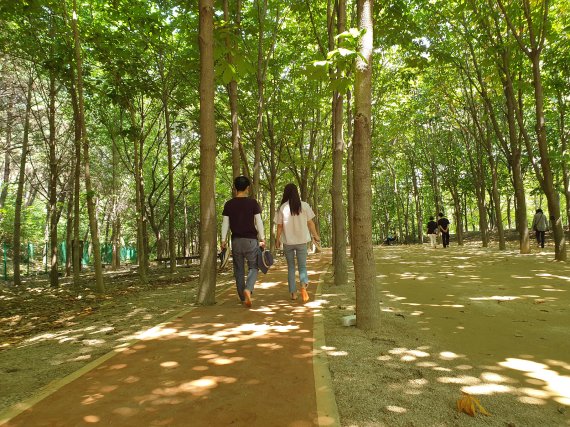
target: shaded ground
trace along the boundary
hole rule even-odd
[[[137,337],[138,333],[159,323],[191,305],[195,300],[198,272],[197,265],[178,269],[175,277],[170,277],[167,269],[157,267],[150,272],[149,285],[139,286],[137,273],[129,270],[113,273],[106,273],[106,296],[98,299],[87,287],[77,292],[63,280],[60,288],[50,289],[46,281],[33,281],[24,292],[19,292],[6,285],[0,285],[0,380],[2,391],[0,395],[0,412],[10,406],[37,393],[40,389],[52,381],[67,375],[114,348],[125,345]],[[218,287],[228,286],[231,274],[227,272],[221,275]]]
[[[323,298],[329,302],[324,315],[330,366],[343,426],[448,426],[481,425],[504,426],[568,426],[570,420],[570,265],[552,262],[552,252],[520,256],[514,250],[502,253],[494,249],[483,249],[472,246],[433,250],[423,246],[379,247],[375,252],[382,302],[383,324],[381,332],[375,335],[367,335],[353,327],[344,327],[339,323],[342,316],[354,313],[354,286],[325,288]],[[455,404],[462,390],[477,396],[492,416],[472,418],[456,411]]]

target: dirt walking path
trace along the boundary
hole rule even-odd
[[[298,427],[319,425],[313,364],[313,305],[289,300],[286,282],[286,266],[281,262],[266,275],[261,274],[254,292],[253,309],[247,309],[240,304],[233,288],[218,298],[218,303],[211,307],[198,307],[168,323],[149,330],[139,342],[116,354],[76,378],[71,378],[57,390],[7,422],[6,426],[85,426],[108,425],[131,426],[214,426],[231,425],[268,426],[272,425]],[[314,296],[315,284],[330,264],[330,256],[311,256],[308,267],[312,288],[310,293]]]

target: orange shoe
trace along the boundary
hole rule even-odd
[[[310,298],[306,288],[304,287],[302,288],[301,289],[301,294],[303,302],[306,303]]]
[[[244,290],[244,296],[245,298],[244,305],[249,308],[253,305],[252,304],[250,292],[249,290]]]

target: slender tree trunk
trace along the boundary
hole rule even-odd
[[[457,188],[458,187],[451,185],[450,190],[454,204],[454,216],[456,223],[456,234],[457,242],[458,246],[463,246],[463,225],[461,205],[461,197]]]
[[[568,228],[570,232],[570,169],[569,165],[570,161],[570,157],[568,154],[568,138],[566,134],[566,128],[565,124],[566,110],[561,92],[558,92],[557,96],[559,109],[559,131],[561,143],[561,151],[565,157],[563,158],[562,165],[562,179],[564,188],[564,192],[566,204],[566,216]]]
[[[417,236],[419,244],[423,243],[423,218],[421,202],[420,197],[419,187],[417,178],[415,165],[411,161],[410,165],[412,173],[412,181],[414,197],[416,211],[417,225],[418,223]]]
[[[21,271],[20,266],[21,257],[20,253],[21,241],[21,220],[23,195],[25,178],[25,171],[29,147],[29,141],[30,119],[32,104],[32,96],[33,78],[30,70],[30,76],[28,80],[26,99],[26,107],[24,121],[22,148],[15,205],[13,250],[14,285],[17,287],[21,286]]]
[[[65,272],[65,276],[68,277],[71,275],[72,271],[72,260],[71,262],[72,254],[73,228],[73,202],[74,194],[71,188],[70,189],[69,194],[67,202],[67,213],[66,236],[66,249]],[[71,181],[71,187],[73,187],[73,181]]]
[[[4,168],[3,175],[2,188],[0,194],[0,210],[4,207],[8,193],[8,189],[10,180],[11,162],[11,149],[12,151],[11,143],[12,139],[13,115],[12,108],[13,110],[13,103],[12,99],[10,99],[7,106],[6,127],[6,135],[5,140],[6,144],[4,156]]]
[[[348,148],[348,153],[346,163],[347,187],[347,201],[348,209],[347,207],[348,221],[348,234],[350,249],[350,256],[352,259],[353,253],[353,223],[354,219],[353,196],[354,192],[353,167],[353,145],[350,141]],[[353,136],[352,125],[351,91],[348,91],[347,96],[347,133],[349,136]]]
[[[199,0],[199,12],[200,20],[199,37],[200,59],[200,133],[201,137],[200,150],[200,272],[198,298],[198,304],[211,305],[215,303],[216,270],[217,236],[216,226],[215,179],[216,141],[214,101],[215,94],[214,71],[214,49],[213,20],[214,11],[213,0]]]
[[[86,194],[90,229],[93,248],[96,288],[97,293],[105,293],[105,288],[103,280],[101,256],[100,245],[98,233],[98,226],[96,216],[95,195],[91,183],[90,166],[89,141],[87,137],[84,109],[83,90],[83,81],[82,58],[78,25],[77,1],[73,0],[73,14],[72,25],[74,41],[74,46],[76,66],[77,89],[79,112],[79,116],[82,132],[81,136],[83,149],[84,171]]]
[[[343,172],[344,152],[345,148],[343,130],[343,95],[338,91],[334,91],[332,97],[332,170],[331,196],[332,202],[333,247],[334,285],[341,286],[347,284],[346,230],[346,221],[343,200]],[[336,3],[337,29],[337,35],[345,31],[346,23],[346,4],[345,0],[338,0]],[[334,39],[333,28],[329,28],[330,33],[329,38]],[[337,78],[341,72],[339,67],[336,71]]]
[[[357,326],[361,329],[368,331],[378,330],[380,326],[380,311],[378,293],[376,286],[376,267],[373,253],[371,208],[372,204],[371,153],[371,94],[373,38],[373,0],[357,0],[359,29],[367,29],[361,40],[360,51],[361,56],[357,60],[355,80],[355,100],[356,108],[354,124],[354,181],[359,184],[355,186],[354,197],[354,239],[356,243],[353,248],[355,277],[356,297]]]
[[[166,132],[168,163],[168,178],[169,200],[169,216],[168,220],[169,226],[168,225],[169,233],[168,241],[170,260],[170,272],[174,274],[176,267],[176,255],[175,251],[176,247],[175,236],[175,224],[174,209],[175,205],[174,184],[174,171],[172,147],[172,137],[170,119],[170,113],[168,105],[168,93],[165,87],[163,91],[163,104]]]
[[[232,79],[227,88],[229,96],[230,112],[231,116],[232,138],[232,172],[234,178],[242,174],[240,162],[240,136],[238,102],[238,88],[236,79]],[[234,60],[233,51],[236,47],[229,35],[226,38],[226,47],[228,51],[227,57],[227,61],[230,66],[233,66]],[[236,9],[236,17],[235,22],[236,28],[234,34],[237,36],[239,29],[241,18],[241,0],[237,0]],[[231,20],[229,8],[228,0],[223,1],[224,19],[228,24]]]
[[[142,284],[148,283],[146,265],[144,254],[145,249],[144,228],[144,196],[141,192],[142,169],[140,164],[142,155],[139,151],[140,146],[139,139],[142,138],[141,132],[137,132],[137,134],[133,136],[133,141],[134,155],[133,159],[134,167],[135,194],[137,233],[137,257],[139,277]],[[131,105],[130,110],[131,126],[136,127],[136,122],[134,106]]]
[[[71,79],[70,88],[70,94],[74,120],[74,139],[73,192],[73,234],[71,254],[73,275],[73,284],[76,290],[79,288],[80,282],[81,263],[82,255],[81,250],[82,246],[80,240],[80,202],[81,168],[81,145],[82,131],[79,116],[79,107],[77,98],[77,94],[75,82],[75,72],[72,65],[70,71]]]
[[[528,225],[526,196],[522,171],[521,160],[521,146],[517,129],[516,120],[516,100],[510,68],[510,64],[508,52],[504,51],[502,55],[504,74],[504,89],[507,112],[507,119],[511,156],[510,160],[515,196],[515,211],[516,225],[519,235],[520,254],[528,254],[531,252],[530,247],[530,239]]]
[[[533,83],[535,96],[536,129],[543,180],[541,181],[548,205],[550,225],[552,226],[555,248],[555,259],[559,261],[566,261],[567,258],[564,232],[562,222],[559,195],[554,186],[554,181],[551,166],[547,140],[547,136],[544,111],[544,94],[541,80],[540,61],[540,51],[536,51],[531,56],[533,72]]]
[[[49,230],[50,254],[49,258],[50,270],[50,287],[59,287],[59,275],[57,259],[58,259],[58,247],[57,243],[58,231],[57,198],[57,189],[58,177],[56,147],[56,125],[55,121],[56,117],[56,82],[55,71],[50,69],[49,78],[49,103],[48,110],[49,132],[49,186],[48,190],[50,218]]]
[[[264,64],[264,49],[263,45],[264,37],[264,23],[267,12],[267,0],[260,0],[257,4],[258,11],[257,12],[259,28],[258,38],[257,61],[257,71],[256,75],[257,89],[257,120],[254,147],[254,158],[252,194],[253,198],[257,198],[259,193],[260,187],[261,157],[261,148],[263,136],[263,121],[264,99],[264,81],[265,77]]]

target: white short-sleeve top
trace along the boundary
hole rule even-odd
[[[301,201],[301,212],[297,215],[292,215],[291,212],[289,202],[282,204],[278,210],[274,221],[277,225],[282,224],[283,228],[281,238],[282,244],[291,245],[305,244],[311,240],[310,232],[308,227],[307,222],[316,216],[308,203]]]

